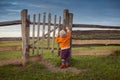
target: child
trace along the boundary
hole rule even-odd
[[[56,43],[57,41],[60,45],[61,53],[60,57],[61,55],[61,64],[60,68],[65,68],[69,67],[69,63],[67,62],[69,62],[70,54],[70,34],[71,36],[70,31],[68,27],[66,27],[66,32],[65,30],[61,30],[59,34],[60,35],[56,35]]]

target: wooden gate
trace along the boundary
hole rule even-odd
[[[50,49],[53,54],[55,49],[59,50],[59,43],[57,47],[53,46],[55,45],[55,34],[61,30],[61,29],[65,29],[66,25],[67,26],[72,30],[73,16],[74,15],[67,10],[64,10],[63,15],[63,24],[61,21],[61,15],[58,19],[56,15],[55,14],[53,19],[52,17],[53,16],[49,13],[47,16],[46,13],[36,15],[35,13],[33,16],[33,21],[30,20],[30,16],[28,15],[28,11],[25,9],[21,11],[21,19],[22,25],[21,23],[22,37],[22,55],[23,65],[25,65],[25,64],[28,60],[30,53],[29,55],[30,51],[30,47],[32,50],[32,54],[36,54],[37,55],[42,54],[43,56],[45,49]],[[32,27],[32,36],[30,37],[31,30],[30,30],[31,28],[29,27]],[[42,16],[43,14],[43,18]],[[46,42],[46,46],[45,44]]]

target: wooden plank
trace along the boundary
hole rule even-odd
[[[37,55],[39,55],[39,51],[40,43],[40,13],[38,16],[38,23],[37,36],[37,42],[38,40],[37,49]]]
[[[104,44],[72,44],[72,47],[82,47],[95,46],[120,46],[120,44],[106,44],[108,45]]]
[[[88,39],[120,39],[120,30],[83,30],[85,31],[81,30],[74,30],[76,31],[72,31],[73,39],[85,39],[83,40]],[[75,38],[74,35],[78,35],[79,36]]]
[[[73,18],[73,14],[71,13],[69,13],[69,28],[71,33],[70,40],[70,56],[72,52],[72,30]]]
[[[46,13],[44,13],[43,18],[43,28],[42,32],[43,30],[42,35],[42,56],[44,52],[44,45],[45,33],[45,27],[46,17]]]
[[[105,29],[103,28],[112,29],[120,29],[120,26],[110,26],[98,25],[85,24],[73,24],[73,27],[80,28],[78,27],[85,28],[102,28]]]
[[[25,65],[28,59],[27,59],[29,54],[28,51],[28,41],[27,28],[28,25],[27,20],[27,16],[28,18],[27,13],[28,13],[26,9],[25,9],[21,11],[21,19],[22,23],[21,27],[22,35],[22,61],[23,67]]]
[[[53,26],[54,26],[54,23],[51,23],[50,25]],[[49,24],[50,23],[45,23],[45,25],[49,25]],[[38,22],[37,22],[34,24],[38,25]],[[33,24],[33,22],[30,22],[30,24]],[[40,25],[43,25],[43,23],[40,23]],[[58,24],[57,23],[57,25],[58,25]]]
[[[69,12],[66,8],[63,13],[63,27],[64,31],[67,25],[68,27],[68,19],[69,21],[68,17],[69,13],[68,15]]]
[[[51,20],[51,14],[49,12],[48,19],[48,36],[47,43],[48,45],[47,46],[49,50],[50,48],[50,32]]]
[[[59,35],[60,30],[62,30],[61,23],[61,17],[60,15],[59,19],[58,32],[57,34]],[[60,56],[60,47],[58,42],[57,46],[58,56]]]
[[[33,28],[32,41],[32,54],[34,54],[34,49],[35,45],[34,40],[35,42],[35,25],[36,19],[36,15],[34,13],[33,18]]]
[[[53,29],[49,31],[51,32],[49,33],[51,33],[55,30]],[[47,33],[45,34],[43,35],[46,36],[49,34]],[[36,43],[37,43],[37,39],[36,41],[33,42]],[[58,27],[55,28],[55,29],[56,30]],[[31,43],[30,45],[32,45]],[[41,39],[40,38],[40,40],[41,40]]]
[[[21,20],[15,20],[13,21],[8,21],[0,22],[0,27],[8,26],[13,25],[18,25],[22,23]]]
[[[44,50],[48,50],[49,48],[48,47],[44,47]],[[39,47],[39,49],[42,49],[42,47]],[[57,50],[57,48],[54,48],[54,50]],[[37,49],[37,47],[33,47],[36,49]],[[32,48],[32,46],[29,47]],[[52,49],[51,47],[50,49]]]
[[[61,16],[59,16],[59,20],[58,29],[58,35],[61,29],[62,31],[61,22]]]
[[[55,36],[56,24],[56,14],[54,17],[54,28],[53,35],[52,44],[52,48],[51,52],[54,53],[54,48],[55,40]]]
[[[29,53],[30,49],[29,51],[30,39],[30,23],[28,21],[30,21],[30,15],[28,15],[27,19],[27,27],[25,28],[27,28],[26,32],[27,36],[27,42],[28,40],[27,44],[28,46],[27,47],[28,51],[28,55],[29,57]]]
[[[94,25],[90,24],[73,24],[73,28],[77,28],[81,27],[82,28],[100,28],[113,29],[120,29],[120,26],[110,26],[100,25],[96,25],[92,24]],[[51,26],[54,26],[53,22],[52,24],[51,22]],[[43,23],[40,23],[40,25],[43,25]],[[45,23],[45,25],[48,25],[48,23]],[[63,22],[67,22],[64,20],[63,20]],[[63,26],[65,26],[64,23],[63,24]],[[30,23],[33,24],[33,22]],[[38,24],[37,22],[36,24]],[[58,25],[57,23],[56,25]]]

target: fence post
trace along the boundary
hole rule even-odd
[[[42,36],[42,55],[44,55],[44,49],[45,45],[44,47],[45,35],[45,29],[46,17],[46,12],[44,12],[43,19],[43,23]]]
[[[28,15],[27,20],[27,35],[28,39],[27,37],[28,43],[28,55],[29,57],[29,53],[30,47],[29,49],[30,43],[30,15]]]
[[[71,49],[72,49],[72,24],[73,24],[73,14],[72,13],[69,13],[69,28],[71,32],[71,37],[70,37],[70,53],[72,53],[72,50]],[[71,55],[71,54],[70,54]]]
[[[48,46],[47,46],[49,50],[50,48],[50,34],[51,22],[51,14],[49,12],[48,17],[48,39],[47,40],[48,44],[47,42]]]
[[[55,36],[56,24],[56,18],[57,16],[55,14],[54,19],[54,24],[53,33],[52,46],[52,51],[50,52],[54,53],[54,48],[55,40]]]
[[[64,31],[67,25],[68,27],[69,22],[68,24],[69,20],[69,10],[65,9],[63,13],[63,27]]]
[[[33,17],[33,27],[32,40],[32,54],[34,54],[35,42],[35,28],[36,18],[36,14],[34,14]]]
[[[28,18],[27,12],[28,14],[27,9],[25,9],[21,11],[21,24],[22,38],[22,61],[23,67],[25,65],[28,60],[29,54],[29,38],[28,40],[29,36],[27,35],[29,35],[28,31],[29,33],[29,27],[28,29],[29,25],[27,18]]]
[[[37,36],[37,42],[38,40],[37,49],[37,55],[39,55],[39,54],[40,50],[39,52],[40,46],[40,21],[41,23],[40,18],[40,14],[38,14],[38,23]]]
[[[73,14],[68,12],[70,11],[66,9],[65,9],[63,13],[63,28],[65,31],[66,26],[69,27],[69,28],[71,32],[70,45],[70,49],[71,49],[72,45],[72,30],[73,18]],[[71,56],[71,53],[70,54]],[[70,50],[70,51],[71,51],[71,50]]]

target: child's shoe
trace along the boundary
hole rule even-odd
[[[65,67],[68,68],[69,66],[69,64],[65,64]]]
[[[61,64],[60,68],[62,69],[66,67],[66,65],[65,64]]]

